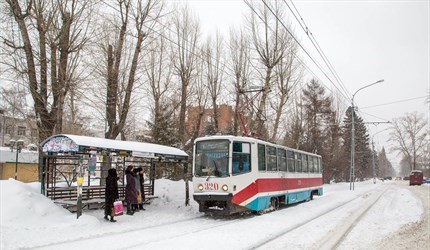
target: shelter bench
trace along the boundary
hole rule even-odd
[[[76,212],[77,208],[77,186],[73,187],[52,187],[47,190],[47,197],[53,200],[56,204],[60,205],[65,208],[72,212]],[[105,198],[105,186],[83,186],[82,191],[82,209],[99,209],[104,208]],[[145,195],[145,199],[144,204],[150,204],[153,199],[158,198],[158,196],[152,195],[152,186],[149,184],[145,184],[144,187]],[[118,186],[119,198],[121,200],[123,200],[125,196],[125,186],[121,185],[123,186]]]

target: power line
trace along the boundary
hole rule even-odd
[[[297,39],[292,33],[274,12],[269,6],[266,2],[267,1],[263,0],[264,5],[268,8],[268,9],[280,23],[287,31],[295,41],[305,53],[320,70],[325,76],[333,85],[339,92],[343,97],[349,101],[349,97],[345,96],[345,95],[336,85],[321,67],[309,53]],[[256,13],[255,9],[246,1],[248,0],[244,0],[247,5]]]
[[[344,90],[347,95],[350,96],[350,94],[346,88],[345,85],[334,68],[318,43],[310,30],[306,24],[303,18],[300,14],[293,1],[291,0],[290,1],[292,4],[297,14],[300,18],[300,20],[299,19],[289,5],[285,0],[283,0],[284,2],[290,10],[293,15],[314,46],[317,51],[326,64],[328,68],[338,82],[340,87]],[[382,120],[386,120],[382,118],[381,118],[368,114],[367,115],[375,117]],[[303,24],[299,21],[301,20]]]
[[[429,97],[428,95],[424,96],[418,97],[413,98],[400,100],[387,103],[386,103],[375,105],[364,107],[360,108],[363,109],[364,109],[376,107],[387,105],[395,104],[404,102],[408,102],[409,101],[421,99]]]
[[[299,19],[291,8],[286,1],[287,0],[283,0],[284,2],[290,10],[293,15],[304,31],[312,43],[319,54],[326,64],[328,68],[331,72],[337,81],[338,81],[339,85],[346,94],[348,96],[350,96],[350,94],[347,90],[344,83],[343,82],[329,60],[314,36],[313,35],[309,28],[306,24],[303,18],[300,14],[293,1],[291,0],[290,0],[295,10],[299,16],[300,20]],[[302,20],[303,24],[299,21]]]

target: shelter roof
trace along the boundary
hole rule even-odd
[[[169,159],[188,160],[188,154],[178,148],[156,144],[130,141],[123,141],[94,137],[64,134],[59,134],[50,137],[41,143],[42,151],[45,153],[87,153],[91,151],[95,151],[99,152],[104,151],[115,152],[120,154],[125,154],[129,156],[148,158],[156,158],[160,157]]]

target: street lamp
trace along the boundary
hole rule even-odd
[[[355,123],[354,119],[355,115],[354,114],[355,110],[354,103],[354,98],[357,93],[361,90],[368,87],[375,85],[375,84],[383,82],[384,81],[383,79],[367,85],[357,90],[352,96],[351,109],[352,107],[351,114],[352,119],[351,124],[351,159],[350,178],[350,190],[354,190],[355,174],[354,163],[355,165]]]
[[[22,140],[17,140],[17,141],[12,139],[11,141],[10,139],[10,148],[12,153],[14,149],[16,150],[16,154],[15,171],[15,180],[17,180],[18,170],[18,156],[22,149],[24,144],[24,141]]]

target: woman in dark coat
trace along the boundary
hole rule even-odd
[[[106,178],[105,199],[105,214],[104,219],[109,220],[108,216],[110,216],[110,221],[112,222],[116,222],[116,220],[114,220],[114,212],[113,214],[114,204],[115,200],[119,198],[118,189],[118,185],[117,181],[118,179],[116,169],[109,169],[108,171],[108,175]]]
[[[144,183],[144,172],[142,167],[139,167],[138,170],[138,174],[140,178],[139,177],[140,181],[140,191],[142,199],[142,203],[139,204],[139,209],[141,210],[145,210],[145,208],[143,208],[143,205],[145,201]]]
[[[128,166],[125,172],[126,174],[126,180],[125,197],[125,201],[127,204],[127,215],[133,215],[134,213],[131,208],[131,204],[137,204],[137,192],[136,188],[135,175],[132,170],[133,166],[129,165],[131,166]]]

